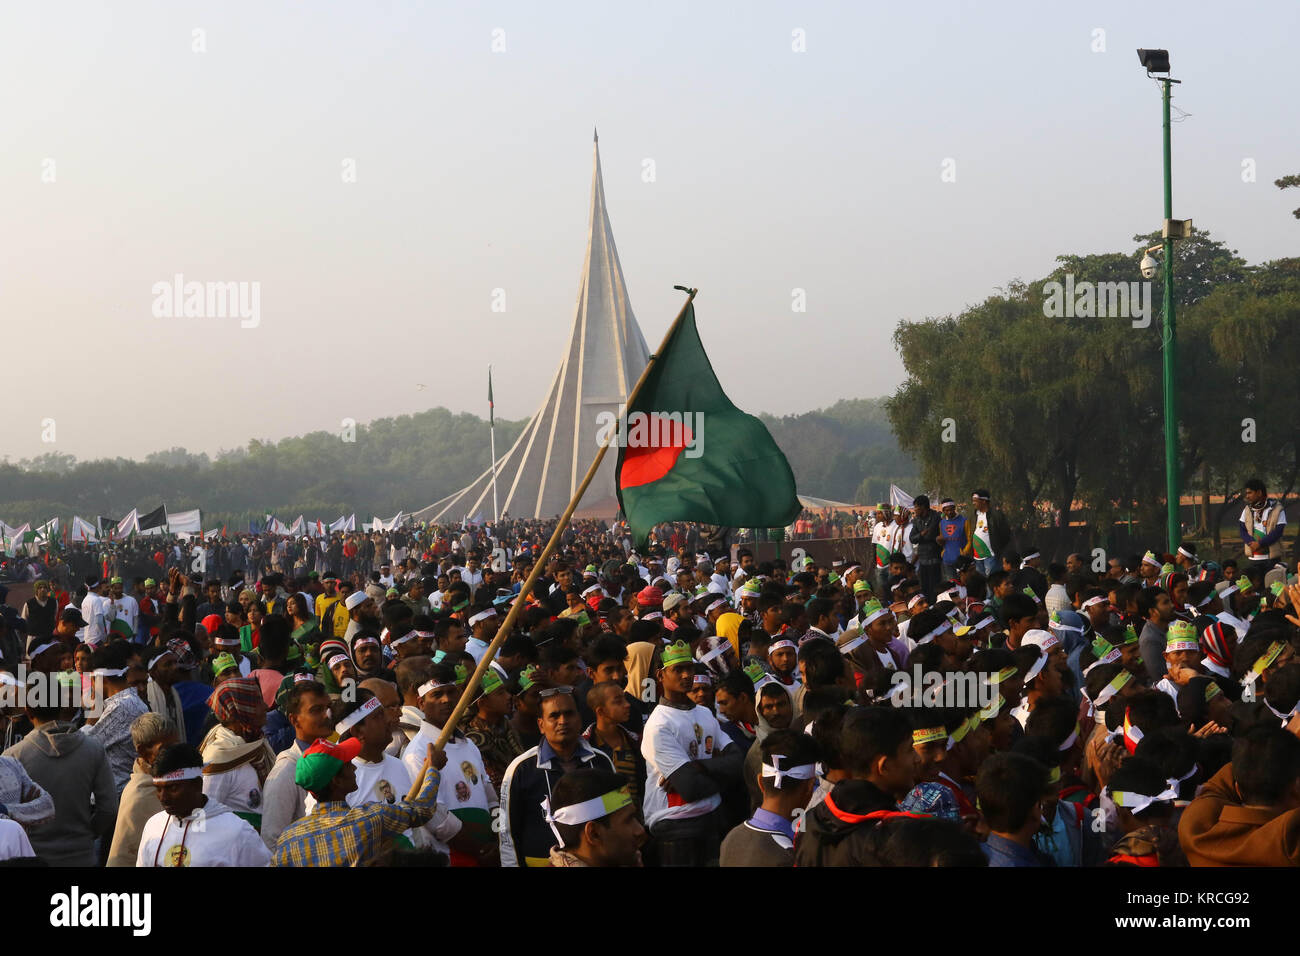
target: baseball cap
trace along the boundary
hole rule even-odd
[[[674,591],[665,596],[662,603],[662,609],[665,613],[672,610],[687,600],[686,596],[680,592]]]
[[[60,620],[65,623],[70,623],[75,625],[79,628],[87,627],[88,625],[77,608],[67,608],[60,614]]]
[[[295,783],[310,792],[317,793],[324,791],[345,764],[358,756],[362,746],[362,741],[354,736],[335,744],[319,738],[298,761],[295,770]]]

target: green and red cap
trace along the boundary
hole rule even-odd
[[[351,737],[336,744],[320,738],[312,744],[297,763],[295,771],[295,784],[310,792],[317,793],[325,791],[344,765],[358,756],[363,743],[357,737]]]

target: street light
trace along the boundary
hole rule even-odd
[[[1170,110],[1171,84],[1182,82],[1169,77],[1170,63],[1168,51],[1161,49],[1137,49],[1139,60],[1149,76],[1155,73],[1164,73],[1164,77],[1155,77],[1162,87],[1163,115],[1164,224],[1162,232],[1164,283],[1162,340],[1164,420],[1168,540],[1168,550],[1172,554],[1181,542],[1178,446],[1176,331],[1173,276],[1173,243],[1175,239],[1190,237],[1192,223],[1172,220]],[[1153,274],[1160,264],[1150,256],[1151,249],[1140,264],[1143,275]]]

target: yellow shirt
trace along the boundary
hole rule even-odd
[[[328,596],[323,593],[315,597],[315,613],[319,621],[323,624],[325,616],[330,606],[340,600],[339,595]]]

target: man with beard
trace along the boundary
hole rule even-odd
[[[27,600],[22,607],[21,616],[26,625],[26,631],[29,641],[29,645],[38,646],[49,641],[54,632],[56,617],[58,613],[57,601],[53,598],[49,581],[39,580],[35,582],[33,597]],[[30,645],[33,638],[37,643]]]
[[[358,681],[375,678],[395,683],[395,677],[391,669],[384,667],[381,641],[374,633],[361,633],[353,640],[352,655]],[[408,634],[414,633],[408,630]]]
[[[357,590],[348,595],[343,604],[350,618],[344,633],[344,641],[350,648],[353,638],[363,629],[379,632],[381,625],[381,618],[376,601],[363,590]]]

